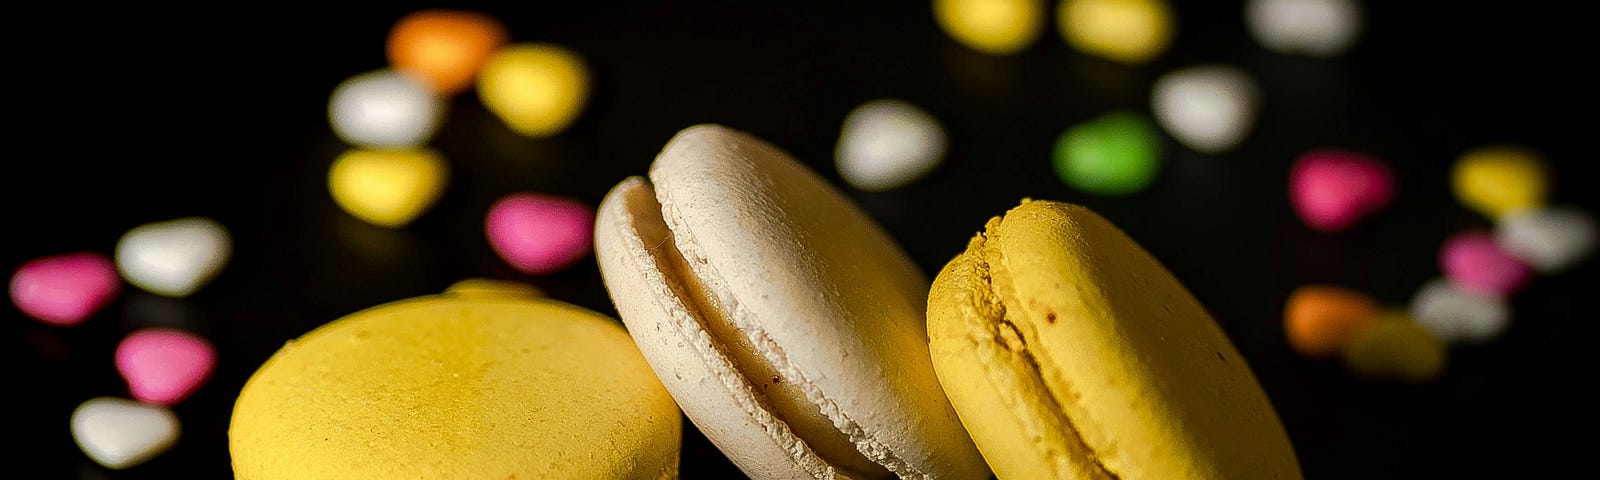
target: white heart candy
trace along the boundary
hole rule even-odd
[[[122,469],[140,464],[168,450],[177,442],[180,432],[179,419],[171,410],[158,406],[115,397],[97,397],[81,404],[74,410],[71,420],[71,432],[80,449],[99,464],[111,469]]]
[[[202,217],[187,217],[173,220],[145,224],[134,228],[123,235],[116,246],[115,261],[120,274],[130,283],[147,291],[173,297],[184,297],[190,295],[215,277],[227,263],[232,252],[232,240],[227,230],[214,220]]]
[[[1597,241],[1597,228],[1595,220],[1584,211],[1574,207],[1557,206],[1522,210],[1506,214],[1499,221],[1495,232],[1497,244],[1507,252],[1523,260],[1542,273],[1558,273],[1588,257],[1594,251]]]
[[[330,95],[328,114],[334,132],[344,141],[357,146],[378,149],[402,149],[420,146],[429,141],[437,129],[444,114],[445,106],[444,101],[419,80],[390,69],[382,69],[354,76],[340,83]]]
[[[1253,127],[1259,107],[1259,89],[1249,75],[1239,69],[1225,65],[1201,65],[1176,70],[1161,77],[1154,85],[1151,99],[1154,115],[1159,124],[1176,139],[1192,149],[1204,153],[1218,153],[1231,149],[1241,141]]]
[[[907,102],[894,99],[879,99],[862,104],[848,114],[844,122],[836,151],[837,168],[845,181],[858,189],[870,191],[885,191],[903,186],[931,172],[943,159],[947,144],[946,134],[939,122],[929,113]]]
[[[1330,57],[1342,53],[1354,43],[1360,33],[1363,13],[1359,4],[1352,0],[1250,0],[1246,6],[1246,19],[1251,35],[1263,46],[1278,53]]]
[[[1465,291],[1443,277],[1428,282],[1414,295],[1410,305],[1410,312],[1414,320],[1447,343],[1480,344],[1496,338],[1510,325],[1511,313],[1509,306],[1504,301],[1488,296]]]

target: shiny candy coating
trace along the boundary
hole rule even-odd
[[[1363,21],[1362,10],[1357,0],[1250,0],[1245,7],[1245,18],[1250,33],[1260,45],[1277,53],[1321,57],[1331,57],[1344,53],[1359,39]]]
[[[1499,337],[1509,327],[1511,319],[1511,308],[1504,300],[1466,290],[1443,278],[1438,278],[1428,282],[1414,294],[1409,306],[1409,312],[1412,318],[1446,343],[1463,344],[1481,344]]]
[[[1021,51],[1033,44],[1044,29],[1045,21],[1046,2],[1042,0],[934,0],[933,5],[935,18],[941,28],[952,38],[966,46],[981,52],[994,55],[1010,55]]]
[[[493,51],[506,43],[510,36],[505,26],[492,16],[476,11],[440,9],[427,9],[413,12],[400,19],[392,28],[386,41],[386,53],[391,66],[400,71],[410,73],[423,80],[433,91],[446,95],[457,93],[471,87],[480,67]]]
[[[1154,85],[1151,97],[1152,110],[1157,121],[1170,135],[1190,148],[1203,153],[1220,153],[1231,149],[1244,139],[1253,127],[1260,107],[1260,90],[1250,75],[1235,67],[1221,64],[1211,64],[1186,67],[1163,75]]]
[[[1361,332],[1344,348],[1342,359],[1345,367],[1355,377],[1366,380],[1387,381],[1416,384],[1431,382],[1443,374],[1448,358],[1447,346],[1421,325],[1411,320],[1407,314],[1401,311],[1386,311],[1374,325]]]
[[[587,102],[590,91],[590,74],[584,60],[575,52],[557,45],[545,43],[520,43],[500,47],[486,61],[477,77],[477,93],[484,106],[518,134],[530,137],[547,137],[564,131],[580,114]]]
[[[1464,153],[1458,158],[1451,171],[1451,183],[1455,196],[1463,205],[1493,220],[1511,212],[1543,205],[1548,194],[1550,180],[1547,166],[1539,153],[1526,147],[1515,145],[1489,145],[1475,148]]]
[[[1110,195],[1130,194],[1143,190],[1152,182],[1159,172],[1161,163],[1160,139],[1153,125],[1142,115],[1127,111],[1114,111],[1100,116],[1068,129],[1059,136],[1054,146],[1053,160],[1056,173],[1069,186],[1095,194]]]
[[[916,105],[897,99],[881,99],[867,102],[852,110],[845,118],[835,154],[837,167],[843,180],[859,189],[869,191],[883,191],[901,187],[926,175],[938,166],[944,158],[948,142],[945,131],[936,118]]]
[[[1290,172],[1289,189],[1291,203],[1296,213],[1307,226],[1322,232],[1337,232],[1347,229],[1362,219],[1387,207],[1395,194],[1395,183],[1389,167],[1377,158],[1366,154],[1336,149],[1319,149],[1308,152],[1297,159]]]
[[[121,293],[122,281],[110,256],[96,252],[74,252],[43,257],[26,262],[13,274],[9,287],[11,299],[21,312],[44,323],[59,326],[69,326],[81,324]]]
[[[403,149],[423,145],[432,138],[445,114],[446,104],[419,79],[392,69],[383,69],[353,76],[340,83],[329,96],[328,113],[332,128],[339,138],[354,146],[378,149]]]
[[[594,208],[575,200],[527,192],[520,192],[504,196],[491,207],[485,219],[485,233],[492,248],[509,264],[521,272],[531,274],[544,274],[564,269],[593,253]]]
[[[1467,231],[1456,234],[1448,239],[1441,248],[1439,262],[1441,269],[1449,280],[1465,290],[1498,298],[1505,298],[1519,291],[1532,279],[1533,271],[1519,259],[1500,249],[1489,232]]]
[[[121,276],[130,283],[147,291],[171,297],[187,297],[209,283],[228,264],[233,252],[233,239],[226,227],[212,219],[204,217],[186,217],[177,219],[147,223],[133,228],[123,234],[116,246],[114,258]]]
[[[1284,328],[1290,346],[1300,355],[1314,359],[1326,359],[1336,355],[1358,335],[1376,321],[1378,308],[1375,300],[1367,294],[1343,287],[1328,285],[1308,285],[1297,288],[1289,297],[1284,308]]]
[[[1495,240],[1500,248],[1527,263],[1541,273],[1560,273],[1591,256],[1600,237],[1594,217],[1580,208],[1569,206],[1554,206],[1525,209],[1504,215],[1496,225]]]
[[[1175,33],[1177,19],[1165,0],[1064,0],[1059,3],[1056,13],[1056,23],[1060,34],[1069,45],[1084,53],[1126,64],[1141,64],[1149,62],[1167,50]]]
[[[433,205],[446,189],[449,177],[449,165],[439,153],[430,149],[384,150],[352,149],[340,155],[331,165],[327,178],[330,194],[337,205],[346,212],[368,223],[393,228],[408,225]]]
[[[115,470],[126,469],[146,462],[172,448],[180,438],[181,427],[179,419],[175,413],[161,406],[115,397],[97,397],[82,403],[73,411],[70,422],[72,437],[85,454],[104,467]]]
[[[175,405],[191,395],[208,380],[216,365],[217,353],[209,341],[199,336],[179,329],[154,327],[139,330],[125,337],[118,345],[115,352],[115,362],[118,371],[128,384],[130,393],[137,400],[167,406]]]

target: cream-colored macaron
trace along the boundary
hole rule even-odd
[[[1203,307],[1157,260],[1110,222],[1084,207],[1051,201],[1026,201],[989,223],[937,276],[930,291],[928,316],[932,353],[940,380],[964,423],[999,479],[1301,479],[1295,452],[1271,404],[1244,359]]]
[[[655,159],[647,180],[633,176],[617,185],[601,203],[596,224],[596,249],[605,285],[641,351],[691,421],[745,473],[754,478],[987,478],[990,473],[939,387],[928,353],[924,318],[928,278],[872,219],[829,183],[781,150],[748,134],[715,125],[699,125],[679,132]]]
[[[618,321],[576,306],[522,294],[527,290],[499,287],[415,298],[377,306],[331,322],[285,345],[260,367],[246,383],[236,401],[228,435],[234,475],[240,480],[426,478],[535,478],[656,479],[677,477],[683,417]]]

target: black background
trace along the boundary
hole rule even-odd
[[[595,204],[623,177],[641,173],[674,131],[708,121],[746,130],[781,146],[838,184],[831,153],[845,112],[880,96],[910,99],[944,120],[952,148],[941,169],[912,185],[885,194],[848,191],[932,274],[990,217],[1028,197],[1084,203],[1108,217],[1165,262],[1212,311],[1252,365],[1279,411],[1308,478],[1520,477],[1574,464],[1585,432],[1570,446],[1550,436],[1575,429],[1587,404],[1570,385],[1588,382],[1582,302],[1596,291],[1596,261],[1562,275],[1542,276],[1512,300],[1516,322],[1504,337],[1486,346],[1454,348],[1447,376],[1432,385],[1408,386],[1355,380],[1335,364],[1300,360],[1284,344],[1280,313],[1288,292],[1306,283],[1336,283],[1369,292],[1388,305],[1402,305],[1436,270],[1437,247],[1452,232],[1490,225],[1450,196],[1447,167],[1466,148],[1493,142],[1519,142],[1545,152],[1557,174],[1552,199],[1596,211],[1587,115],[1593,27],[1568,2],[1367,2],[1367,27],[1357,47],[1334,60],[1283,56],[1259,48],[1246,33],[1240,1],[1179,1],[1176,44],[1147,66],[1121,66],[1081,55],[1061,41],[1053,24],[1032,48],[1012,58],[987,57],[955,44],[936,27],[926,2],[591,2],[393,3],[376,8],[250,4],[190,9],[32,5],[8,11],[3,197],[5,242],[0,263],[8,274],[29,258],[83,250],[111,253],[120,234],[142,223],[201,214],[221,221],[235,236],[235,256],[217,280],[186,300],[158,297],[132,288],[82,326],[52,327],[27,319],[10,304],[0,308],[16,430],[12,467],[42,478],[229,478],[226,432],[232,403],[247,377],[285,341],[362,307],[434,292],[468,276],[528,281],[557,298],[614,315],[592,258],[565,272],[535,277],[510,270],[486,245],[480,224],[490,202],[521,189],[570,196]],[[393,230],[366,225],[337,209],[324,187],[325,170],[344,148],[326,123],[327,94],[345,77],[384,67],[383,39],[394,21],[415,9],[438,6],[480,10],[505,21],[515,41],[552,41],[574,49],[590,62],[596,82],[590,105],[572,129],[543,141],[517,137],[486,112],[471,91],[456,97],[433,146],[449,159],[454,176],[445,197],[413,225]],[[1206,61],[1231,63],[1257,76],[1266,105],[1252,138],[1229,154],[1203,156],[1167,140],[1163,172],[1148,192],[1126,197],[1092,197],[1057,180],[1047,158],[1060,130],[1115,107],[1148,111],[1149,84],[1166,70]],[[111,357],[117,340],[148,324],[180,326],[209,337],[220,349],[219,369],[198,393],[174,407],[184,426],[174,450],[122,472],[102,469],[77,450],[67,426],[72,409],[92,396],[127,396]],[[1286,171],[1294,155],[1326,145],[1379,154],[1395,168],[1401,193],[1393,207],[1345,234],[1317,234],[1298,223],[1285,201]],[[737,471],[691,428],[685,437],[683,477],[737,478]]]

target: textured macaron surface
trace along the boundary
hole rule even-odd
[[[619,323],[602,315],[562,302],[510,296],[442,295],[399,301],[358,312],[320,327],[278,350],[246,383],[236,403],[228,435],[235,476],[241,479],[341,478],[660,478],[676,476],[681,438],[680,413]]]
[[[999,478],[1300,478],[1299,466],[1284,428],[1250,368],[1204,308],[1164,266],[1113,224],[1084,207],[1049,201],[1027,201],[992,220],[936,278],[930,291],[928,322],[933,357],[940,379],[962,420]]]

